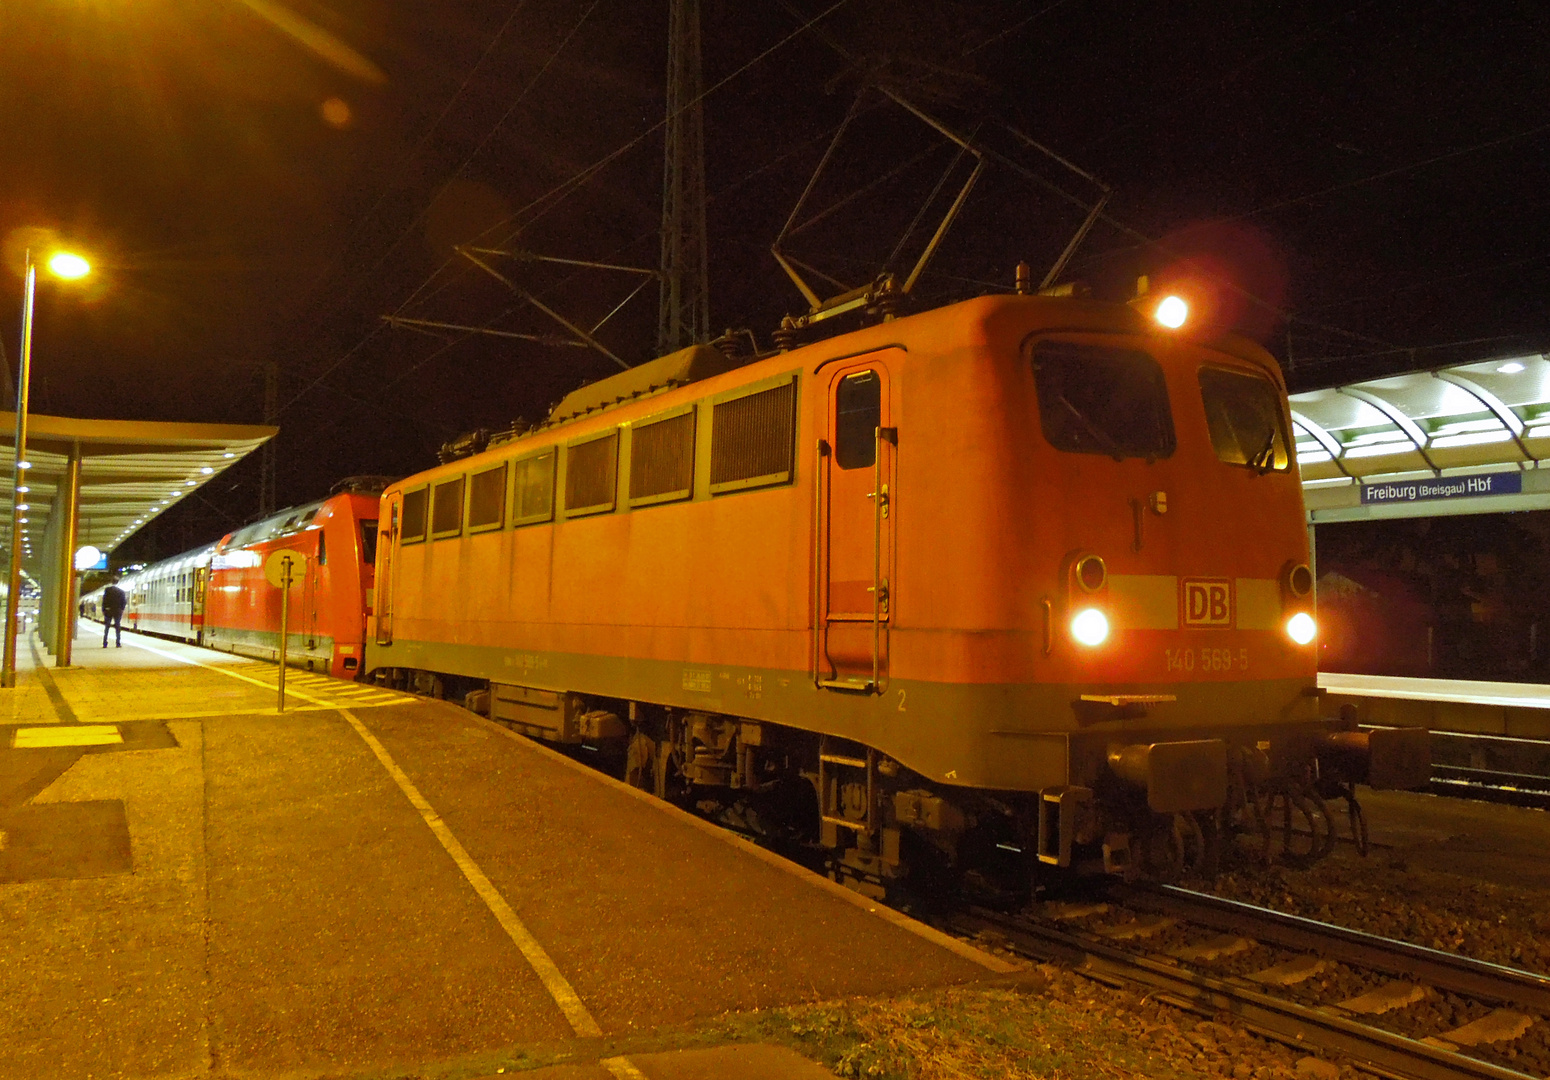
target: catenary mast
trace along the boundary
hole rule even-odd
[[[657,348],[660,355],[710,339],[705,200],[703,119],[700,98],[702,91],[699,0],[670,0],[664,165],[663,216],[661,230],[661,277]]]

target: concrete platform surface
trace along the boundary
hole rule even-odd
[[[653,1055],[614,1062],[619,1041],[680,1031],[731,1011],[972,981],[1009,968],[1004,962],[947,939],[624,785],[448,704],[292,672],[292,709],[276,712],[273,668],[126,633],[124,648],[69,670],[27,665],[0,715],[0,1073],[9,1078],[226,1076],[479,1075],[518,1057],[599,1062],[574,1076],[803,1076],[801,1059],[775,1048],[726,1050],[733,1058]]]
[[[1363,791],[1361,796],[1374,844],[1402,856],[1410,866],[1460,874],[1497,884],[1550,889],[1550,815],[1545,810],[1460,799],[1415,792]]]

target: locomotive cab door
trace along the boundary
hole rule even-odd
[[[889,376],[886,353],[851,361],[832,375],[827,400],[828,453],[823,456],[820,543],[822,558],[819,587],[821,635],[818,681],[826,689],[881,693],[888,665],[888,626],[892,604],[892,512],[890,501],[897,439],[891,420]]]
[[[393,641],[393,607],[397,548],[399,536],[399,523],[401,508],[401,496],[395,495],[391,499],[385,536],[379,529],[377,537],[376,550],[378,562],[371,605],[376,625],[375,642],[380,645],[390,645]]]

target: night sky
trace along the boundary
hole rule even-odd
[[[79,416],[258,423],[265,363],[280,367],[279,504],[319,497],[346,474],[405,474],[433,463],[436,446],[462,430],[538,418],[566,391],[616,370],[606,358],[579,349],[387,328],[385,314],[535,333],[557,329],[450,250],[463,242],[650,267],[658,261],[666,5],[625,0],[475,0],[438,4],[371,0],[7,0],[0,9],[0,225],[5,355],[13,366],[19,332],[20,246],[29,229],[50,229],[91,255],[101,270],[88,285],[41,287],[35,341],[34,409]],[[870,280],[947,169],[937,213],[967,170],[949,143],[876,93],[884,85],[997,152],[918,293],[922,305],[1008,288],[1021,258],[1042,275],[1083,216],[1048,184],[1090,203],[1098,189],[1018,142],[1016,131],[1042,142],[1115,189],[1107,212],[1066,272],[1104,292],[1202,267],[1240,287],[1221,313],[1281,357],[1295,389],[1550,346],[1550,64],[1550,9],[1541,3],[1134,4],[1083,0],[1038,3],[792,0],[755,5],[703,0],[705,116],[713,326],[753,328],[763,343],[782,315],[806,307],[767,252],[835,129],[854,105],[859,113],[812,205],[819,209],[870,185],[860,198],[793,240],[791,251],[848,285]],[[128,542],[120,556],[157,557],[216,538],[258,511],[256,457]],[[635,285],[626,275],[507,262],[512,277],[576,321],[596,322]],[[652,356],[657,296],[651,285],[599,334],[631,363]]]

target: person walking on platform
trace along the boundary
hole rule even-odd
[[[117,630],[116,647],[121,647],[122,626],[121,621],[126,605],[126,593],[115,584],[109,584],[104,591],[101,602],[104,626],[103,648],[108,648],[109,628]]]

